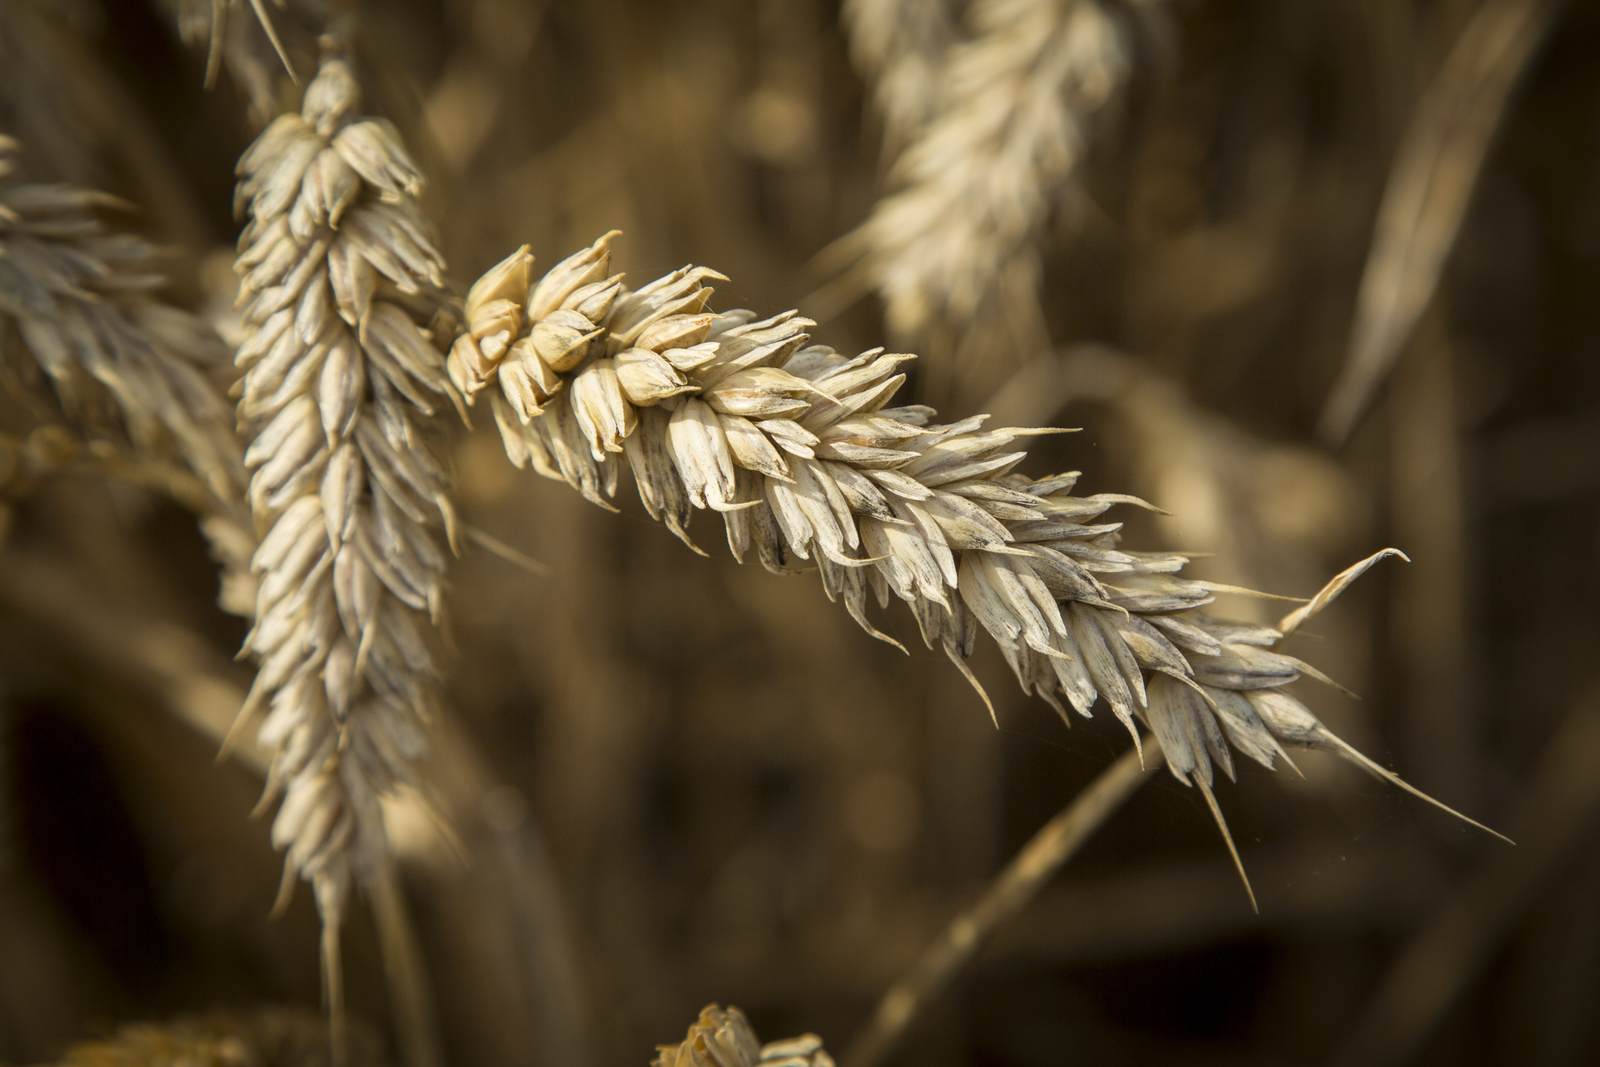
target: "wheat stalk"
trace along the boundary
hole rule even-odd
[[[885,992],[869,1022],[848,1047],[844,1059],[846,1067],[874,1067],[884,1059],[917,1016],[940,995],[983,946],[995,929],[1019,913],[1098,829],[1147,781],[1155,769],[1142,766],[1141,753],[1130,750],[1106,769],[1049,822],[1041,828],[994,879],[977,902],[957,916],[923,952],[914,965]]]
[[[444,556],[434,533],[442,527],[455,542],[444,471],[423,432],[452,391],[433,333],[453,334],[443,295],[443,265],[415,200],[422,182],[389,123],[355,117],[359,88],[345,61],[328,57],[306,90],[302,109],[276,118],[240,159],[236,204],[249,215],[236,260],[249,335],[240,348],[239,420],[249,433],[250,504],[265,533],[253,564],[263,577],[247,647],[262,663],[239,723],[269,703],[258,739],[275,754],[262,804],[283,793],[271,838],[286,853],[285,895],[297,876],[312,883],[322,920],[327,987],[337,1023],[340,993],[338,937],[352,882],[376,885],[388,861],[378,798],[411,781],[438,698],[432,624],[439,619]]]
[[[865,249],[865,264],[884,301],[890,329],[902,336],[918,335],[942,316],[959,326],[971,320],[1009,269],[1037,273],[1037,239],[1078,165],[1084,149],[1085,125],[1127,79],[1126,46],[1116,22],[1096,0],[977,0],[967,12],[971,35],[948,51],[933,108],[890,174],[895,191],[881,200],[850,242]],[[893,87],[880,81],[880,100]]]
[[[1354,566],[1276,628],[1222,620],[1203,611],[1219,593],[1250,591],[1178,577],[1186,556],[1119,549],[1120,523],[1097,522],[1114,505],[1152,506],[1117,493],[1073,497],[1078,472],[1035,480],[1011,473],[1027,453],[1011,448],[1017,438],[1066,430],[982,428],[986,415],[940,425],[926,406],[888,407],[913,356],[871,350],[852,359],[807,340],[809,321],[790,311],[758,322],[750,312],[708,312],[714,270],[687,266],[632,292],[608,271],[613,231],[534,281],[526,245],[482,276],[466,298],[467,330],[454,342],[448,363],[452,380],[470,399],[486,389],[509,457],[609,508],[625,456],[646,509],[693,547],[686,528],[696,508],[721,513],[731,551],[741,562],[752,552],[774,573],[820,572],[824,587],[869,634],[896,645],[867,620],[868,592],[885,608],[893,595],[909,604],[928,647],[939,647],[982,694],[966,662],[981,628],[997,642],[1023,689],[1047,700],[1070,726],[1069,707],[1086,718],[1101,697],[1139,745],[1138,718],[1156,734],[1172,775],[1201,789],[1231,851],[1233,846],[1212,791],[1216,768],[1233,778],[1231,747],[1272,769],[1285,741],[1334,751],[1372,772],[1410,788],[1335,736],[1285,687],[1305,676],[1327,680],[1315,667],[1272,649],[1391,549]]]
[[[221,604],[237,614],[248,614],[255,591],[248,564],[255,538],[243,500],[245,473],[230,406],[219,387],[228,351],[208,325],[154,295],[165,285],[155,249],[137,236],[109,231],[99,213],[128,207],[109,195],[70,186],[12,182],[17,143],[0,135],[0,359],[13,387],[40,407],[44,380],[66,420],[91,439],[89,450],[105,463],[145,474],[141,481],[160,481],[202,515],[202,526],[224,571]],[[184,480],[177,467],[186,468],[194,477]]]
[[[833,1067],[833,1060],[823,1048],[821,1039],[812,1034],[761,1044],[743,1011],[731,1005],[725,1009],[714,1003],[704,1008],[696,1022],[691,1025],[684,1041],[674,1045],[660,1046],[652,1067]]]

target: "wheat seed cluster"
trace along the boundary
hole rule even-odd
[[[970,321],[987,299],[995,280],[1015,264],[1037,273],[1035,242],[1072,180],[1084,151],[1089,121],[1127,80],[1128,46],[1113,16],[1095,0],[977,0],[966,13],[970,35],[950,46],[942,60],[936,97],[889,174],[893,192],[882,199],[858,232],[891,329],[906,335],[921,333],[942,315],[959,324]],[[858,54],[871,58],[886,17],[856,19]],[[891,68],[899,76],[914,77],[915,67],[903,60]],[[904,125],[901,108],[885,112],[889,122]],[[880,84],[880,98],[896,92],[893,82]]]
[[[412,780],[438,700],[434,625],[440,615],[445,552],[437,535],[452,526],[445,474],[426,429],[452,394],[433,335],[450,333],[443,291],[443,264],[415,200],[422,182],[389,123],[357,117],[358,87],[345,61],[331,57],[305,91],[303,107],[274,120],[240,159],[236,206],[248,216],[236,260],[249,335],[239,348],[238,418],[248,437],[249,502],[264,535],[253,562],[262,582],[247,646],[260,660],[260,670],[241,721],[266,704],[258,740],[274,754],[263,804],[283,794],[271,833],[275,846],[286,849],[285,889],[295,874],[311,882],[326,926],[335,938],[352,882],[367,879],[386,858],[379,798]]]
[[[908,604],[929,647],[940,648],[976,686],[968,665],[980,629],[994,638],[1023,688],[1049,702],[1070,726],[1069,708],[1085,718],[1102,697],[1138,745],[1140,720],[1159,738],[1169,769],[1181,782],[1198,784],[1222,824],[1211,792],[1216,770],[1234,776],[1232,748],[1272,769],[1286,742],[1332,749],[1382,777],[1394,778],[1336,737],[1285,687],[1318,670],[1273,647],[1355,576],[1356,567],[1281,629],[1224,620],[1206,610],[1225,587],[1180,577],[1185,555],[1123,550],[1117,523],[1103,520],[1113,505],[1150,506],[1136,498],[1113,494],[1073,495],[1078,472],[1034,480],[1014,471],[1026,455],[1017,439],[1054,429],[984,429],[985,415],[943,425],[927,406],[890,406],[911,356],[874,349],[852,358],[808,341],[809,321],[792,311],[761,320],[745,310],[719,314],[707,308],[717,272],[691,265],[632,291],[610,269],[610,233],[536,278],[526,246],[484,274],[465,298],[466,327],[447,359],[451,380],[470,399],[486,393],[511,461],[570,484],[607,508],[626,461],[646,510],[693,546],[687,527],[696,509],[719,513],[735,559],[756,558],[778,574],[818,570],[825,590],[871,635],[892,642],[868,620],[869,597],[886,608],[894,597]]]

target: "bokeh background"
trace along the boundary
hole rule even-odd
[[[1303,696],[1334,730],[1443,801],[1516,837],[1515,850],[1325,756],[1295,756],[1305,777],[1248,766],[1219,794],[1262,907],[1253,915],[1200,796],[1161,773],[921,1017],[891,1060],[902,1064],[1580,1064],[1600,1061],[1600,539],[1600,4],[1500,0],[1106,0],[1126,51],[1127,80],[1086,122],[1084,151],[1035,240],[1040,270],[971,318],[896,337],[846,241],[894,181],[880,120],[831,0],[387,0],[362,6],[356,43],[372,107],[397,121],[431,182],[426,204],[460,286],[525,241],[545,266],[617,227],[616,263],[636,284],[692,260],[725,272],[714,307],[800,308],[841,351],[887,344],[928,353],[907,391],[951,416],[1084,427],[1040,442],[1024,471],[1082,470],[1086,492],[1136,492],[1171,514],[1128,516],[1128,545],[1194,551],[1200,577],[1305,597],[1340,568],[1389,544],[1411,555],[1365,576],[1292,647],[1363,698],[1302,682]],[[999,723],[896,605],[881,624],[911,655],[869,640],[810,580],[734,565],[715,522],[692,526],[704,559],[650,521],[626,488],[615,516],[506,463],[490,419],[457,440],[458,506],[465,519],[547,567],[537,575],[473,548],[452,569],[449,705],[430,775],[454,843],[412,803],[390,810],[449,1063],[565,1067],[641,1066],[709,1001],[741,1004],[766,1039],[811,1029],[842,1052],[884,991],[1019,847],[1127,745],[1109,714],[1072,730],[1017,690],[992,646],[974,659]],[[144,488],[61,476],[14,495],[0,558],[0,1061],[32,1063],[117,1022],[225,1005],[318,1004],[315,917],[303,889],[283,919],[268,920],[280,873],[255,804],[260,754],[213,759],[250,672],[234,659],[245,624],[215,609],[215,573],[189,514]],[[174,297],[228,327],[232,163],[253,135],[251,91],[228,77],[203,90],[204,53],[179,41],[171,5],[155,0],[7,0],[0,10],[0,123],[24,141],[31,175],[103,187],[140,206],[134,224],[170,247]],[[1318,431],[1365,329],[1391,354],[1346,438]],[[390,1024],[375,936],[363,915],[347,933],[352,1011],[385,1034]],[[1230,614],[1271,622],[1287,604],[1227,597]],[[6,401],[4,430],[34,433],[38,413]],[[929,0],[961,35],[960,0]],[[1362,289],[1384,239],[1397,258]],[[1422,173],[1436,199],[1399,196]],[[260,32],[235,5],[235,33]]]

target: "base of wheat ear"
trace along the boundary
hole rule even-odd
[[[874,349],[852,358],[807,341],[810,321],[791,311],[758,321],[750,311],[707,311],[715,271],[688,266],[633,291],[609,271],[612,232],[535,279],[526,245],[486,273],[467,294],[467,326],[447,359],[452,381],[469,399],[487,391],[510,460],[569,483],[599,505],[609,507],[625,457],[647,511],[689,544],[688,523],[695,508],[720,513],[734,557],[754,555],[774,573],[820,572],[824,588],[869,634],[894,644],[867,620],[868,591],[886,608],[892,595],[909,604],[928,646],[941,648],[976,688],[967,664],[981,627],[998,643],[1023,688],[1047,700],[1070,726],[1069,707],[1086,718],[1101,697],[1139,744],[1138,719],[1156,734],[1174,777],[1199,787],[1227,837],[1212,791],[1215,767],[1234,777],[1232,748],[1272,769],[1286,742],[1328,749],[1417,795],[1424,796],[1338,738],[1284,688],[1304,675],[1327,681],[1314,667],[1272,648],[1391,549],[1351,568],[1276,628],[1223,620],[1203,610],[1227,587],[1177,577],[1187,557],[1118,548],[1120,524],[1099,521],[1113,505],[1152,506],[1122,494],[1072,495],[1078,472],[1035,480],[1012,472],[1027,453],[1011,447],[1018,438],[1059,429],[983,429],[986,415],[941,425],[927,406],[889,407],[911,356]]]

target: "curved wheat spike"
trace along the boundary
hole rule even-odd
[[[487,394],[509,458],[609,506],[626,460],[646,510],[684,538],[695,510],[719,514],[735,559],[755,557],[776,574],[817,570],[824,587],[872,634],[865,612],[869,593],[885,608],[893,596],[908,603],[929,648],[942,648],[961,667],[984,630],[995,640],[1024,690],[1086,717],[1102,697],[1139,743],[1134,718],[1147,720],[1175,777],[1211,785],[1213,764],[1232,776],[1234,749],[1271,769],[1287,741],[1318,743],[1332,734],[1283,688],[1320,671],[1274,649],[1285,633],[1206,614],[1218,592],[1251,592],[1179,577],[1187,555],[1123,551],[1119,523],[1101,521],[1112,507],[1145,502],[1114,494],[1074,497],[1077,474],[1034,479],[1012,473],[1026,455],[1014,442],[1038,430],[984,427],[985,416],[941,425],[926,406],[890,407],[910,356],[873,350],[851,358],[809,341],[807,320],[789,312],[759,320],[749,311],[709,311],[713,270],[687,266],[633,291],[611,272],[609,234],[536,278],[525,246],[485,274],[466,295],[466,326],[447,359],[451,380],[469,400]],[[1341,575],[1291,621],[1295,625],[1328,603],[1370,560]]]

